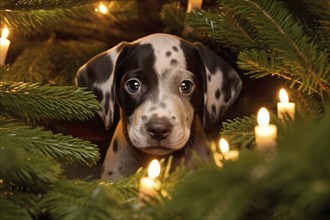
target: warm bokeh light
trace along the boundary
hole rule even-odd
[[[288,103],[289,101],[288,95],[286,91],[284,91],[286,90],[282,88],[281,90],[280,88],[279,96],[281,103]]]
[[[148,170],[148,176],[151,178],[155,178],[159,176],[160,172],[160,164],[158,160],[154,159],[150,164]]]
[[[229,145],[227,141],[223,138],[221,138],[219,143],[220,149],[221,152],[224,153],[228,153],[229,151]]]
[[[102,3],[100,3],[98,7],[99,8],[97,8],[94,10],[103,14],[109,13],[108,12],[108,8]]]
[[[268,125],[270,121],[270,117],[268,111],[265,107],[263,107],[259,110],[258,114],[257,119],[259,126],[266,126]]]
[[[9,32],[8,28],[4,28],[1,35],[1,38],[7,38],[9,34]]]

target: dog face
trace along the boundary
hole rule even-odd
[[[100,102],[100,108],[99,113],[107,128],[112,124],[115,111],[115,102],[119,105],[120,112],[128,142],[137,148],[149,154],[156,155],[165,155],[184,147],[191,136],[191,124],[196,115],[203,119],[204,129],[210,128],[219,121],[224,113],[237,97],[241,88],[241,82],[236,72],[218,56],[202,45],[197,43],[190,43],[172,35],[162,34],[154,34],[130,43],[123,43],[95,57],[79,69],[76,80],[76,84],[81,87],[87,87],[95,92]]]

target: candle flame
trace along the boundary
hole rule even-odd
[[[259,110],[258,114],[257,119],[259,126],[267,126],[269,124],[270,118],[268,111],[265,107],[263,107]]]
[[[279,95],[281,103],[288,103],[289,101],[289,99],[286,91],[284,90],[286,89],[281,88],[283,89],[280,89]]]
[[[1,38],[7,38],[9,34],[9,32],[8,28],[4,28],[1,35]]]
[[[160,172],[160,162],[159,164],[158,160],[154,159],[150,164],[148,170],[148,176],[151,178],[155,178],[159,176]]]
[[[229,152],[229,145],[227,141],[223,138],[221,138],[219,143],[220,147],[220,151],[223,153],[225,153]]]

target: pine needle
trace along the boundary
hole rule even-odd
[[[6,82],[0,81],[0,106],[2,111],[2,115],[7,116],[12,116],[22,120],[32,119],[37,120],[48,119],[67,120],[78,119],[82,120],[90,118],[94,116],[94,111],[98,109],[98,102],[93,93],[82,90],[72,86],[62,86],[64,87],[46,85],[42,86],[36,84],[19,82]]]
[[[60,134],[54,134],[49,131],[45,131],[40,128],[34,128],[18,123],[8,122],[1,120],[0,131],[1,137],[10,139],[10,142],[14,143],[20,146],[27,151],[30,152],[42,153],[44,155],[52,157],[55,161],[62,162],[72,164],[79,164],[88,166],[92,166],[96,164],[100,157],[97,146],[87,141],[82,140],[71,136],[67,136]]]

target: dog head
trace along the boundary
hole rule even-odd
[[[224,113],[237,97],[241,89],[241,81],[234,69],[210,50],[199,43],[191,43],[175,36],[164,34],[153,34],[130,43],[124,42],[94,57],[79,69],[76,78],[76,84],[80,87],[86,87],[90,90],[94,91],[100,103],[98,114],[102,117],[106,128],[112,125],[117,103],[118,104],[128,140],[133,146],[149,154],[158,155],[165,155],[184,147],[190,138],[192,124],[194,117],[199,116],[202,120],[204,128],[207,131],[220,121]]]

